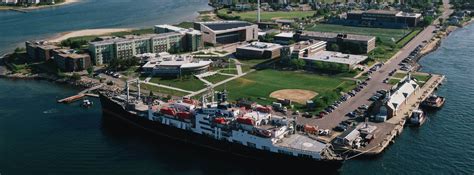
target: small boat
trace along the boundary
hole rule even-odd
[[[412,116],[411,114],[409,121],[410,119],[410,124],[413,126],[420,126],[426,121],[426,117],[424,112],[422,111],[423,110],[417,109],[413,111]]]
[[[424,101],[423,101],[421,105],[424,107],[431,108],[439,108],[443,106],[445,102],[445,98],[440,96],[434,95],[432,95],[429,97]]]
[[[85,108],[87,108],[92,107],[93,103],[93,102],[87,99],[83,100],[83,102],[81,106]]]

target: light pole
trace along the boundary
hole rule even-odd
[[[260,6],[260,0],[257,0],[257,23],[260,23],[261,18],[260,20],[261,15]]]

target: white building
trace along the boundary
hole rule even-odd
[[[146,60],[143,61],[146,62],[142,67],[143,72],[148,74],[160,76],[177,76],[187,74],[199,74],[208,71],[212,62],[212,61],[195,60],[191,55],[172,55],[166,52],[156,54],[152,54],[148,53],[135,56]]]

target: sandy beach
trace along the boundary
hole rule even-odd
[[[83,36],[105,35],[106,35],[111,33],[129,31],[134,30],[131,28],[114,28],[112,29],[88,29],[76,31],[62,33],[54,37],[46,39],[47,41],[52,42],[60,42],[69,38]]]

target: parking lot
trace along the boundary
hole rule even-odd
[[[392,76],[396,71],[402,69],[409,70],[413,69],[412,63],[414,63],[416,57],[419,53],[423,44],[434,36],[433,32],[437,28],[434,26],[429,26],[422,31],[422,32],[406,45],[391,59],[384,64],[376,65],[369,71],[368,78],[360,83],[358,87],[341,97],[340,103],[336,103],[331,107],[326,108],[326,112],[321,112],[325,114],[318,117],[309,118],[303,117],[298,117],[298,123],[318,126],[319,129],[327,129],[333,132],[327,140],[331,140],[338,135],[345,129],[341,124],[348,120],[353,120],[353,115],[361,115],[356,113],[358,113],[371,104],[377,98],[382,98],[383,95],[377,94],[383,90],[388,90],[393,86],[388,83],[388,78]],[[382,136],[389,133],[395,128],[396,124],[384,123],[378,123],[370,122],[370,124],[379,127],[374,135],[382,137]]]

